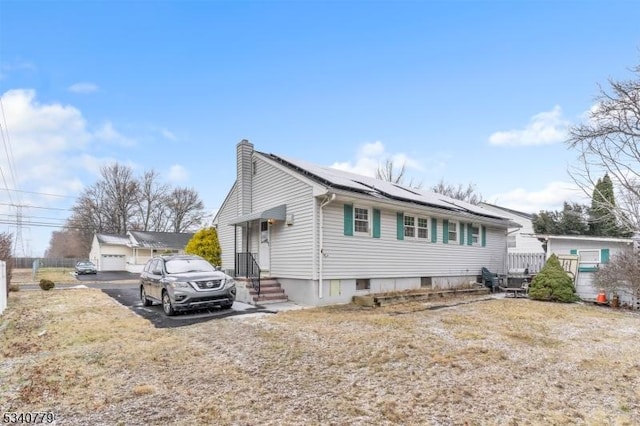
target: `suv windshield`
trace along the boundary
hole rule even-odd
[[[165,267],[168,274],[175,274],[191,272],[212,272],[216,270],[210,263],[205,260],[201,259],[174,259],[166,261]]]

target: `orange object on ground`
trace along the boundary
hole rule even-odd
[[[596,299],[596,303],[601,304],[606,304],[607,302],[607,298],[605,293],[604,290],[601,289],[599,294],[598,294]]]

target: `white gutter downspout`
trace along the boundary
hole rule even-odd
[[[319,240],[319,277],[318,296],[319,300],[323,298],[323,293],[322,289],[323,283],[323,259],[325,256],[323,249],[323,236],[324,232],[323,225],[323,208],[335,200],[336,197],[335,192],[329,196],[322,202],[320,206],[319,219],[319,233],[320,231]]]

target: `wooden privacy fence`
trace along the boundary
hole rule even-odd
[[[545,261],[545,253],[508,253],[508,271],[519,270],[523,270],[528,267],[529,273],[536,273],[540,271],[544,265]]]

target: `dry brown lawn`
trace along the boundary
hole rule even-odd
[[[37,272],[35,278],[34,277],[32,269],[14,269],[12,272],[11,284],[18,284],[16,285],[24,284],[37,283],[42,279],[47,279],[52,281],[57,284],[60,283],[67,283],[76,281],[75,277],[71,275],[74,271],[74,268],[40,268]]]
[[[640,315],[580,304],[550,304],[521,299],[472,300],[437,310],[418,303],[371,309],[350,305],[258,316],[238,316],[175,329],[158,329],[96,289],[76,289],[11,293],[10,306],[0,318],[0,407],[5,411],[53,411],[61,424],[234,424],[245,425],[268,424],[381,424],[486,425],[547,424],[625,425],[640,424]]]

